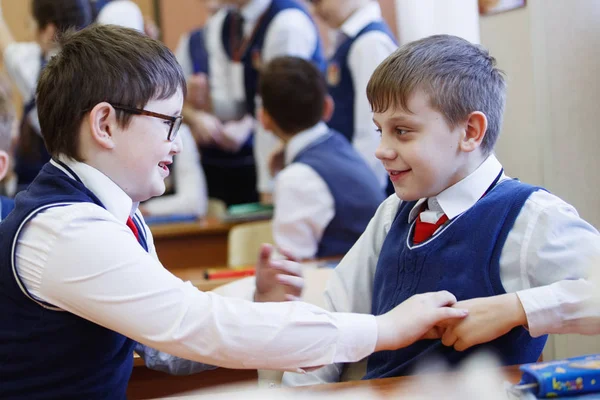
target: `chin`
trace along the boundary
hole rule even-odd
[[[418,194],[412,193],[411,193],[395,187],[395,193],[398,198],[403,201],[408,202],[412,201],[416,201],[423,197]]]

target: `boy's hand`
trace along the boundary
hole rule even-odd
[[[222,125],[219,119],[212,115],[203,111],[195,110],[186,115],[185,121],[189,126],[193,136],[199,146],[203,146],[215,144],[214,138],[221,134]]]
[[[186,101],[190,103],[195,109],[200,110],[206,110],[209,102],[209,88],[207,75],[203,73],[198,73],[193,75],[188,79],[187,84],[187,92]]]
[[[291,256],[285,252],[280,251],[288,260],[270,260],[273,250],[273,246],[268,244],[262,244],[256,268],[256,289],[254,299],[257,302],[278,302],[292,300],[298,300],[302,292],[304,281],[302,277],[302,266],[298,263],[292,260]]]
[[[463,320],[456,323],[450,323],[442,337],[442,343],[447,346],[452,346],[458,351],[463,351],[475,345],[491,341],[509,332],[514,327],[527,324],[526,314],[516,293],[511,293],[485,298],[478,298],[457,302],[454,307],[469,310],[469,316]]]
[[[456,302],[455,296],[446,291],[414,295],[387,313],[376,317],[378,326],[378,338],[375,351],[394,350],[408,346],[420,339],[432,339],[437,337],[435,326],[449,319],[462,319],[468,315],[468,311],[458,308],[451,308]]]

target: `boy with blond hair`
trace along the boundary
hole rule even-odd
[[[367,94],[381,138],[376,154],[387,171],[396,191],[379,208],[363,235],[337,267],[325,291],[329,310],[379,315],[414,294],[438,290],[449,290],[459,298],[457,305],[469,309],[469,317],[446,326],[441,340],[424,340],[402,349],[375,353],[368,360],[365,378],[370,379],[409,374],[427,358],[442,359],[454,366],[474,351],[485,349],[497,355],[505,365],[535,362],[540,356],[548,333],[589,333],[584,322],[592,310],[580,311],[590,292],[590,284],[585,280],[600,252],[600,237],[596,229],[580,218],[573,207],[549,192],[507,177],[493,150],[500,131],[505,101],[505,80],[486,50],[458,37],[437,35],[407,44],[387,58],[375,71],[368,85]],[[283,381],[288,384],[308,384],[340,380],[343,365],[327,366],[306,376],[286,374]]]
[[[298,302],[259,304],[202,292],[168,272],[158,260],[150,232],[137,208],[140,201],[162,194],[173,157],[180,152],[182,143],[178,133],[185,90],[185,78],[173,54],[164,45],[136,31],[113,26],[91,26],[79,32],[66,34],[61,41],[61,52],[50,60],[40,78],[37,93],[39,118],[45,142],[52,157],[26,191],[17,196],[15,208],[0,226],[0,356],[0,389],[1,397],[125,399],[136,343],[192,361],[233,368],[298,369],[338,362],[354,362],[377,350],[389,350],[406,346],[423,337],[436,337],[435,325],[450,318],[465,318],[465,311],[449,307],[456,300],[448,291],[417,296],[383,316],[332,313]],[[256,301],[280,300],[282,292],[291,297],[299,292],[293,280],[282,279],[295,271],[287,261],[270,262],[271,248],[264,247],[257,266]]]

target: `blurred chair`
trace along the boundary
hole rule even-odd
[[[235,226],[229,231],[228,240],[228,267],[234,267],[255,264],[262,243],[274,243],[272,232],[272,225],[271,221],[258,221],[240,224]]]
[[[214,217],[220,219],[227,213],[227,208],[225,202],[219,199],[213,198],[209,198],[207,208],[207,217]]]

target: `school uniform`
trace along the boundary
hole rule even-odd
[[[21,134],[16,151],[14,169],[17,176],[17,192],[27,187],[35,177],[41,168],[50,158],[42,139],[35,101],[35,91],[40,73],[47,62],[58,51],[53,51],[44,56],[39,45],[34,42],[22,42],[9,45],[4,52],[4,61],[7,72],[19,91],[21,96],[24,100],[23,107],[23,115],[21,123]]]
[[[296,0],[252,0],[240,9],[239,15],[230,9],[223,20],[215,24],[215,29],[221,34],[207,36],[207,48],[209,56],[211,95],[214,112],[223,120],[238,119],[244,114],[254,115],[257,104],[257,80],[260,67],[274,58],[281,56],[296,56],[311,60],[324,71],[325,67],[318,30],[307,11]],[[268,167],[268,159],[279,139],[256,123],[253,148],[256,165],[257,183],[258,192],[271,193],[273,184]]]
[[[208,193],[211,198],[221,199],[228,205],[258,202],[258,194],[256,190],[256,179],[255,164],[253,152],[252,126],[239,126],[246,131],[247,138],[238,151],[234,152],[225,151],[215,146],[204,146],[200,148],[202,167],[206,178]],[[187,80],[194,74],[202,73],[207,74],[210,83],[212,77],[207,48],[207,41],[209,37],[220,37],[220,31],[223,20],[227,14],[226,10],[222,9],[210,18],[204,27],[193,31],[188,34],[182,36],[175,53]]]
[[[274,206],[273,231],[275,243],[299,259],[344,255],[353,245],[363,232],[378,207],[385,198],[384,193],[372,171],[348,141],[339,133],[330,129],[322,122],[315,126],[294,136],[286,145],[285,154],[286,167],[277,175],[274,194]]]
[[[144,33],[144,18],[141,10],[135,2],[128,0],[113,0],[108,2],[104,1],[96,1],[95,4],[97,15],[96,22],[103,25],[110,24],[125,27]]]
[[[0,222],[6,218],[6,217],[14,207],[14,199],[3,196],[0,196]]]
[[[107,176],[90,166],[67,158],[62,158],[46,164],[30,188],[17,196],[15,209],[0,226],[0,327],[0,359],[11,361],[0,363],[0,379],[3,395],[8,397],[114,399],[124,398],[128,380],[132,369],[135,341],[167,353],[210,364],[233,368],[269,368],[284,369],[358,360],[373,351],[377,338],[377,326],[374,316],[331,314],[312,306],[295,302],[257,304],[238,299],[225,299],[213,293],[200,292],[188,282],[183,282],[165,270],[157,258],[151,234],[130,198]]]
[[[366,313],[377,313],[415,293],[450,288],[460,300],[473,297],[516,292],[527,315],[528,332],[519,327],[512,330],[506,340],[502,338],[487,347],[493,350],[505,351],[504,362],[521,361],[520,349],[529,362],[535,361],[541,350],[545,333],[572,333],[577,331],[578,323],[587,317],[580,307],[590,296],[590,284],[584,280],[600,253],[600,236],[595,228],[580,218],[573,207],[547,191],[513,181],[502,172],[502,166],[492,154],[479,168],[466,178],[434,197],[406,204],[392,195],[382,204],[362,237],[337,267],[328,285],[326,296],[332,310]],[[422,341],[397,352],[381,352],[369,357],[367,377],[389,376],[411,372],[427,351],[456,364],[463,354],[441,346],[439,341]],[[287,384],[297,385],[339,380],[342,365],[332,365],[303,377],[287,373],[284,379]],[[417,217],[428,219],[431,213],[446,215],[449,221],[440,227],[431,238],[419,244],[413,242]],[[429,210],[423,211],[425,202]]]
[[[366,95],[367,84],[377,66],[397,48],[396,42],[389,28],[382,18],[380,6],[377,1],[372,1],[354,12],[340,27],[336,37],[335,52],[329,60],[327,72],[328,91],[335,103],[335,110],[327,125],[343,134],[354,146],[374,171],[384,188],[388,182],[387,175],[382,164],[375,156],[375,151],[379,143],[379,137],[372,119],[371,108]]]

